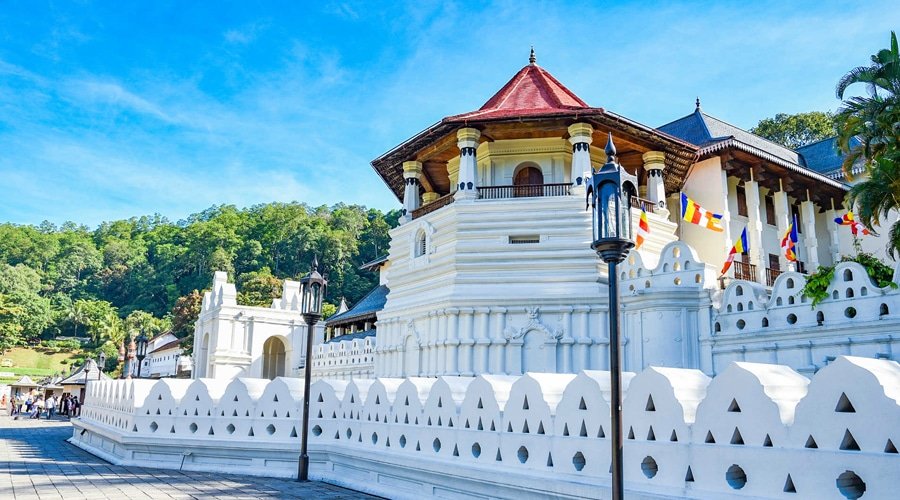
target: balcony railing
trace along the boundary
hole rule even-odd
[[[736,279],[750,281],[756,281],[756,267],[755,265],[738,261],[733,261],[734,277]]]
[[[416,219],[437,210],[454,202],[454,197],[452,192],[439,198],[432,202],[412,211],[411,215],[413,219]]]
[[[493,186],[481,186],[477,187],[479,199],[500,199],[534,197],[551,197],[566,196],[570,194],[571,190],[571,183],[553,183],[551,184]]]
[[[655,205],[652,201],[645,199],[637,197],[631,197],[631,207],[639,209],[643,208],[644,211],[648,213],[655,213]]]
[[[776,269],[766,268],[766,286],[773,287],[774,283],[777,278],[783,271]]]

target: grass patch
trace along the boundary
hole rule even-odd
[[[40,350],[20,347],[11,349],[4,354],[0,356],[3,360],[10,359],[13,363],[13,367],[0,367],[0,371],[14,372],[18,375],[45,376],[58,372],[62,374],[69,373],[73,361],[84,356],[81,351],[59,352],[54,352],[44,349]]]

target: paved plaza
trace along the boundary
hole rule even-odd
[[[298,498],[324,500],[377,498],[328,484],[315,482],[300,483],[290,480],[183,471],[118,466],[112,465],[66,442],[73,429],[67,421],[14,420],[4,415],[0,419],[0,499],[6,500],[147,499],[293,499]]]

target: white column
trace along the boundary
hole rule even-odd
[[[400,219],[402,223],[412,220],[412,211],[420,207],[420,196],[419,192],[420,180],[422,173],[422,163],[417,161],[407,161],[403,163],[403,173],[405,186],[404,191],[403,214]]]
[[[749,253],[752,264],[756,265],[757,279],[757,283],[766,284],[765,271],[767,263],[762,244],[762,223],[760,217],[760,196],[758,182],[751,180],[745,183],[745,189],[748,212],[748,237],[750,245],[750,249]]]
[[[488,337],[489,325],[489,318],[490,308],[475,308],[475,324],[474,339],[475,337],[474,370],[475,374],[489,373],[489,363],[488,350],[491,342]]]
[[[830,222],[827,227],[829,232],[829,250],[832,260],[831,265],[838,263],[841,258],[839,232],[839,228],[838,224],[831,222],[840,216],[837,210],[836,211],[832,205],[832,208],[826,212],[826,220]]]
[[[494,374],[507,374],[505,362],[505,354],[507,341],[504,335],[504,330],[506,326],[505,316],[508,309],[501,307],[491,308],[491,313],[494,321],[491,336],[490,356],[491,360],[490,367],[490,372]]]
[[[571,177],[574,189],[578,189],[583,193],[586,181],[592,173],[592,168],[590,160],[590,145],[592,141],[593,127],[586,123],[576,123],[568,126],[569,140],[573,147]]]
[[[779,245],[779,259],[781,270],[788,270],[790,264],[781,250],[780,245],[781,240],[787,231],[790,224],[791,215],[788,196],[783,189],[773,194],[773,199],[775,210],[775,215],[777,227],[777,241]]]
[[[592,343],[589,330],[589,317],[590,307],[581,305],[574,308],[576,317],[575,343],[573,357],[573,370],[576,372],[590,368],[590,352],[589,348]]]
[[[563,307],[562,320],[563,335],[559,342],[560,344],[560,358],[557,364],[558,372],[563,373],[574,373],[572,366],[572,347],[574,343],[574,339],[572,335],[572,313],[575,308],[569,307]]]
[[[820,264],[818,254],[816,236],[816,208],[814,203],[810,201],[805,201],[801,203],[801,209],[804,225],[804,243],[807,253],[807,260],[806,264],[807,272],[811,273],[816,271]]]
[[[470,308],[461,308],[458,321],[459,343],[458,352],[458,374],[462,376],[474,376],[473,365],[473,347],[475,342],[473,338],[473,316],[474,310]]]
[[[665,158],[664,152],[658,151],[649,151],[641,155],[644,163],[644,168],[647,173],[647,198],[654,204],[656,209],[665,217],[669,216],[666,207],[666,201],[664,180]]]
[[[724,230],[724,251],[722,263],[727,257],[737,236],[732,236],[731,227],[731,217],[729,205],[730,190],[729,188],[727,171],[723,168],[721,171],[721,181],[723,198],[722,203],[723,208],[722,213],[722,223]],[[679,209],[675,211],[680,213],[680,206]]]
[[[460,150],[460,162],[457,186],[457,190],[454,196],[455,200],[470,199],[477,199],[477,191],[476,178],[477,174],[476,155],[476,150],[478,146],[478,140],[481,134],[479,130],[472,128],[462,128],[457,133],[458,140],[457,144]]]
[[[459,310],[455,308],[449,308],[447,310],[446,325],[446,339],[444,343],[445,366],[442,375],[459,375],[458,363],[459,347]]]
[[[449,319],[450,314],[449,310],[443,310],[439,323],[439,333],[438,338],[435,343],[435,356],[436,360],[435,367],[435,376],[438,376],[447,374],[447,362],[445,354]]]

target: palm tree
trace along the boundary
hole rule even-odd
[[[838,146],[845,155],[843,166],[847,178],[851,180],[853,166],[862,161],[867,174],[866,179],[853,187],[849,194],[849,204],[856,209],[859,221],[872,230],[893,210],[900,209],[900,54],[896,34],[891,32],[890,48],[881,50],[871,57],[871,64],[852,69],[840,79],[836,87],[836,96],[841,99],[852,84],[864,84],[868,95],[846,98],[835,116],[838,130]],[[889,254],[893,257],[900,249],[900,223],[895,223],[890,230]]]
[[[900,51],[895,33],[891,32],[890,48],[883,49],[871,57],[872,65],[853,68],[841,78],[836,87],[836,96],[843,100],[847,89],[853,84],[864,84],[869,97],[859,96],[850,97],[844,101],[835,118],[838,126],[838,144],[845,156],[844,169],[850,179],[853,164],[862,159],[869,164],[891,149],[896,149],[898,145],[898,132],[896,118],[898,99],[900,95]],[[859,140],[859,146],[854,146],[854,139]]]
[[[68,311],[67,318],[74,326],[74,336],[77,337],[78,326],[87,324],[89,317],[88,319],[87,309],[84,302],[80,300],[76,300],[71,305]]]

